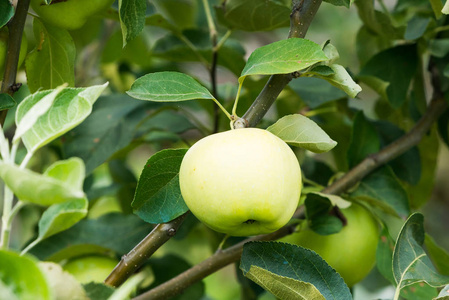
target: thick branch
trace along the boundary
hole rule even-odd
[[[331,185],[323,190],[322,192],[330,194],[338,194],[345,191],[362,179],[369,173],[400,155],[419,143],[425,134],[431,129],[432,125],[444,111],[448,107],[443,98],[438,98],[432,101],[426,112],[418,123],[406,134],[377,153],[372,155],[364,160],[342,177],[337,180]],[[133,300],[156,299],[165,299],[175,296],[194,283],[202,279],[225,266],[239,260],[245,243],[256,240],[275,240],[291,233],[291,227],[287,226],[273,233],[250,238],[217,253],[195,266],[153,289],[133,299]],[[303,215],[302,207],[296,211],[294,217],[299,217]]]
[[[263,89],[239,122],[236,122],[235,127],[253,127],[257,125],[273,104],[281,92],[285,87],[293,78],[291,74],[279,74],[277,75],[272,75]],[[309,27],[322,2],[321,0],[302,0],[298,1],[294,1],[292,12],[290,16],[290,27],[289,38],[304,38]]]
[[[119,263],[105,280],[105,284],[117,287],[127,280],[138,268],[144,264],[149,257],[172,237],[175,235],[178,229],[188,214],[188,212],[168,223],[163,223],[159,224],[136,246],[126,255],[124,255]]]
[[[10,22],[8,26],[9,32],[8,47],[5,66],[5,71],[3,79],[3,83],[1,89],[1,93],[6,93],[13,95],[15,91],[15,80],[16,78],[21,44],[24,26],[30,2],[30,0],[19,0],[13,19]],[[3,126],[7,114],[7,110],[5,110],[0,112],[0,126]]]

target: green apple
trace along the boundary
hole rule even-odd
[[[63,267],[64,270],[69,273],[76,278],[79,282],[84,284],[91,282],[103,282],[119,262],[118,260],[109,257],[101,256],[85,256],[83,257],[75,258],[66,263]]]
[[[6,59],[8,44],[9,31],[7,27],[5,26],[1,28],[0,29],[0,80],[3,76]],[[27,53],[27,40],[25,34],[23,34],[21,44],[18,65],[18,67],[20,67],[24,60]]]
[[[44,0],[31,0],[31,5],[34,11],[46,22],[52,25],[69,30],[73,30],[81,28],[86,22],[88,18],[96,14],[105,10],[111,6],[114,0],[53,0],[49,5],[45,4]]]
[[[245,128],[214,134],[200,140],[189,149],[182,161],[179,176],[181,192],[187,206],[198,219],[213,230],[235,236],[245,236],[269,233],[275,231],[285,225],[291,218],[298,204],[301,190],[301,170],[296,156],[286,143],[276,136],[265,130],[253,128]]]
[[[347,219],[347,224],[340,232],[330,235],[320,235],[307,228],[284,238],[279,241],[292,243],[312,250],[317,253],[342,276],[348,286],[352,286],[366,277],[373,267],[375,263],[377,246],[379,235],[379,228],[378,224],[369,211],[357,204],[353,203],[349,208],[340,210]]]

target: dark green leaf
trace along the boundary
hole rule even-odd
[[[373,205],[379,207],[390,214],[402,216],[408,216],[410,212],[407,193],[392,171],[390,167],[383,167],[364,178],[360,183],[356,190],[349,195],[354,198],[371,203]]]
[[[0,93],[0,111],[5,110],[7,110],[13,108],[16,104],[15,100],[8,94],[4,93]],[[5,0],[7,1],[9,0]],[[0,0],[1,1],[3,0]]]
[[[225,21],[231,28],[246,31],[267,31],[282,27],[289,26],[290,5],[290,1],[274,0],[261,1],[257,0],[248,0],[244,1],[236,0],[227,0],[223,8]]]
[[[392,264],[393,252],[395,243],[389,233],[388,228],[384,227],[380,235],[379,241],[376,252],[376,265],[378,270],[382,275],[383,277],[387,279],[390,283],[395,284],[395,281],[392,268]]]
[[[347,154],[348,163],[350,168],[354,167],[364,159],[371,154],[378,152],[380,148],[380,142],[379,137],[375,128],[370,121],[366,119],[362,111],[359,111],[354,118],[352,131],[351,140]]]
[[[405,181],[412,185],[417,185],[420,179],[421,175],[421,163],[420,152],[417,147],[412,147],[412,148],[393,160],[389,162],[389,164],[394,172],[400,179]],[[382,147],[384,147],[398,139],[405,134],[405,132],[390,122],[385,122],[379,121],[374,124],[381,138],[381,143]]]
[[[312,251],[292,244],[276,242],[249,242],[244,245],[240,268],[245,274],[250,271],[251,266],[256,266],[278,275],[304,282],[310,283],[315,286],[326,299],[341,299],[343,300],[352,299],[350,291],[339,274],[333,269],[318,255]]]
[[[321,153],[329,151],[336,146],[337,143],[333,140],[312,120],[300,114],[295,114],[282,117],[274,124],[268,127],[267,130],[280,138],[287,143],[294,146],[303,148],[316,153]]]
[[[179,183],[179,169],[183,158],[188,149],[167,149],[154,154],[146,163],[139,179],[136,191],[132,205],[135,214],[147,222],[156,224],[167,222],[175,218],[188,211],[181,194]]]
[[[51,293],[49,285],[46,278],[38,266],[34,259],[27,256],[20,256],[16,253],[4,250],[0,250],[0,291],[1,299],[23,299],[48,300],[53,299]]]
[[[311,193],[307,195],[305,202],[306,212],[309,228],[315,232],[321,235],[326,235],[333,234],[339,232],[343,228],[343,224],[341,219],[336,216],[334,212],[334,207],[330,200],[318,194]]]
[[[246,76],[253,75],[261,75],[286,74],[304,69],[314,64],[328,59],[319,45],[309,40],[297,38],[293,38],[291,39],[281,40],[256,49],[250,56],[243,70],[238,82],[242,82]]]
[[[445,57],[449,52],[449,39],[447,38],[445,39],[436,39],[430,40],[429,47],[428,49],[432,55],[441,58]]]
[[[403,45],[388,49],[377,54],[368,61],[361,71],[359,76],[373,76],[389,83],[386,91],[389,103],[395,108],[398,108],[405,102],[408,89],[417,67],[417,52],[416,45]]]
[[[434,287],[438,287],[443,286],[449,282],[449,276],[440,275],[436,271],[429,258],[423,249],[424,238],[423,215],[419,213],[415,213],[410,216],[404,225],[398,237],[393,255],[393,272],[397,285],[397,291],[402,289],[403,287],[420,282],[424,282]]]
[[[83,285],[83,286],[89,299],[94,300],[108,300],[114,291],[114,288],[113,288],[102,283],[98,283],[93,282]]]
[[[132,40],[140,34],[144,27],[145,23],[146,1],[144,0],[119,0],[119,10],[120,22],[123,35],[123,46],[125,46],[128,42]]]
[[[138,78],[133,84],[131,88],[127,93],[129,95],[137,99],[160,102],[172,102],[196,99],[212,99],[214,98],[207,89],[190,76],[182,73],[174,72],[159,72],[157,73],[151,73]]]
[[[150,259],[149,264],[150,264],[156,279],[151,287],[157,286],[167,281],[177,275],[190,268],[191,266],[185,261],[181,258],[172,254],[168,254],[160,258],[154,258]],[[202,280],[192,285],[188,288],[180,295],[172,299],[181,300],[201,300],[205,291],[205,286]]]
[[[46,24],[41,23],[38,18],[34,18],[34,34],[38,42],[35,49],[29,53],[25,61],[28,86],[32,93],[40,89],[52,89],[65,83],[70,86],[74,86],[74,68],[76,52],[75,45],[69,33],[65,30]]]
[[[133,215],[125,215],[112,213],[105,215],[97,219],[86,219],[82,220],[74,226],[64,232],[54,235],[40,243],[29,252],[42,260],[52,260],[56,261],[84,254],[103,252],[112,250],[119,255],[127,253],[145,237],[153,227]]]
[[[158,12],[159,12],[167,19],[177,27],[181,29],[190,28],[195,27],[195,21],[197,14],[197,1],[193,0],[154,0],[150,3],[154,4]]]
[[[7,24],[14,15],[15,9],[14,11],[14,7],[12,4],[9,0],[0,0],[0,28]]]
[[[306,74],[316,75],[325,76],[323,77],[333,75],[335,74],[335,71],[330,67],[326,65],[317,65],[308,70]]]
[[[425,32],[428,25],[431,19],[430,18],[422,17],[418,15],[416,15],[408,22],[404,37],[405,39],[410,40],[414,40],[419,38],[422,37]]]
[[[289,85],[301,98],[312,110],[323,104],[329,102],[334,101],[338,99],[344,98],[346,94],[326,81],[318,78],[310,77],[301,77],[291,81]]]

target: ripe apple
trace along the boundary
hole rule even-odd
[[[353,203],[349,208],[340,210],[347,219],[347,224],[340,232],[330,235],[320,235],[307,228],[284,238],[279,241],[292,243],[312,250],[317,253],[342,276],[348,286],[352,286],[366,277],[373,267],[375,263],[377,246],[379,235],[379,229],[378,224],[369,211],[357,204]]]
[[[69,30],[73,30],[81,28],[86,22],[88,18],[96,14],[105,10],[113,4],[114,0],[53,0],[49,5],[45,4],[44,0],[31,0],[31,5],[34,11],[46,22],[52,25]]]
[[[5,26],[1,28],[0,29],[0,80],[3,76],[6,59],[8,44],[9,31],[7,27]],[[20,49],[19,59],[18,63],[18,67],[20,67],[24,60],[27,53],[27,40],[25,34],[23,34]]]
[[[102,256],[92,255],[72,259],[63,266],[63,269],[74,277],[81,283],[85,284],[91,282],[103,282],[115,267],[118,263],[118,260],[108,257]]]
[[[195,216],[206,225],[214,230],[234,236],[245,236],[269,233],[274,231],[285,225],[291,218],[298,204],[301,190],[301,170],[296,156],[286,143],[276,136],[265,130],[253,128],[243,128],[211,135],[200,140],[189,149],[182,161],[179,176],[181,192],[186,204]]]

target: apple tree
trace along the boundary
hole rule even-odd
[[[148,0],[0,0],[0,214],[0,299],[8,299],[298,299],[403,299],[424,300],[449,298],[449,243],[445,213],[449,207],[448,173],[449,117],[449,4],[438,0],[325,0]]]

